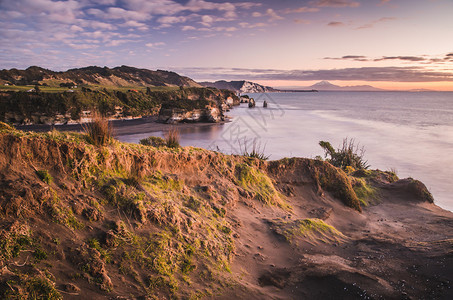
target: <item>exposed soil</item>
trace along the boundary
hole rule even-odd
[[[393,181],[386,172],[375,171],[366,174],[366,182],[376,191],[368,206],[357,204],[351,177],[327,163],[301,159],[267,162],[192,148],[174,149],[118,144],[97,148],[85,143],[82,136],[75,134],[36,134],[2,129],[0,136],[0,236],[0,298],[17,298],[44,295],[51,299],[131,299],[175,298],[258,299],[453,299],[453,214],[427,201],[425,187],[412,179]]]

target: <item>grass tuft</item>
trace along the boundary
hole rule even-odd
[[[165,135],[166,146],[170,148],[179,148],[180,146],[179,142],[180,138],[178,130],[174,128],[171,128]]]
[[[47,170],[37,170],[36,173],[39,178],[44,182],[48,184],[50,184],[53,180],[52,176],[51,176]]]
[[[27,287],[28,295],[28,299],[46,299],[53,300],[62,299],[61,295],[55,288],[54,284],[47,279],[39,277],[35,277],[29,281]]]
[[[92,122],[91,122],[84,126],[84,130],[87,136],[87,141],[96,146],[101,146],[105,145],[109,143],[113,140],[113,128],[106,118],[102,116],[98,113],[94,113],[93,116]]]
[[[268,155],[264,154],[265,148],[266,147],[261,145],[261,142],[257,141],[257,138],[253,139],[251,146],[252,148],[253,149],[249,150],[247,145],[248,143],[245,137],[244,136],[243,142],[239,141],[239,146],[241,150],[241,155],[252,158],[256,158],[261,160],[265,160],[269,159],[270,155]]]

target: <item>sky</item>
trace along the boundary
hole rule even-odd
[[[275,87],[302,87],[324,80],[340,85],[361,85],[366,84],[385,89],[418,89],[453,90],[453,0],[267,0],[263,1],[179,0],[0,0],[0,69],[25,68],[35,65],[57,71],[94,65],[111,67],[126,65],[141,68],[171,70],[199,81],[211,80],[248,80]]]

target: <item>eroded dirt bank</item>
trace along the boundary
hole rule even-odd
[[[83,135],[75,133],[26,133],[3,126],[0,135],[0,258],[1,298],[42,297],[53,299],[175,298],[326,299],[453,299],[451,284],[453,276],[453,214],[430,203],[429,194],[423,184],[413,179],[399,180],[390,172],[366,171],[349,175],[325,162],[299,158],[268,162],[193,148],[158,148],[114,142],[108,146],[96,147],[87,143]]]

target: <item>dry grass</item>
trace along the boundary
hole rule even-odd
[[[173,128],[171,128],[165,135],[166,146],[172,148],[176,148],[180,147],[179,141],[180,139],[179,132],[177,129]]]
[[[89,123],[83,126],[85,132],[87,136],[87,140],[94,145],[99,146],[105,145],[113,140],[113,129],[112,125],[108,121],[108,119],[98,113],[93,114],[92,122]]]

